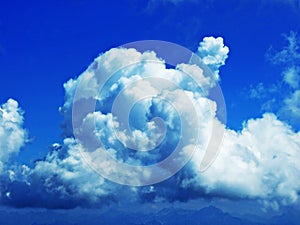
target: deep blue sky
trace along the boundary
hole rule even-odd
[[[226,46],[230,48],[229,57],[225,64],[220,70],[220,83],[227,106],[227,127],[236,130],[242,129],[243,121],[253,118],[261,117],[263,112],[270,111],[276,114],[283,103],[275,103],[268,108],[261,106],[273,97],[280,101],[285,98],[284,94],[285,89],[281,87],[275,92],[266,90],[273,85],[282,85],[282,73],[287,65],[272,65],[267,54],[271,46],[279,51],[287,45],[284,35],[294,31],[300,33],[300,2],[296,0],[151,0],[117,0],[109,1],[95,0],[27,1],[16,0],[6,1],[0,0],[0,105],[10,98],[16,99],[25,113],[25,127],[29,132],[30,141],[20,154],[18,161],[33,166],[33,160],[44,158],[53,142],[62,142],[62,131],[60,127],[63,119],[57,109],[64,104],[64,93],[63,84],[71,78],[77,78],[99,54],[119,45],[134,41],[153,39],[173,42],[188,48],[193,51],[197,50],[199,42],[206,36],[223,37]],[[251,89],[256,87],[259,83],[263,83],[266,89],[261,98],[250,98]],[[291,124],[292,129],[299,130],[300,125]],[[200,194],[194,189],[192,195]],[[30,194],[27,200],[31,201]],[[283,120],[288,119],[282,115]]]

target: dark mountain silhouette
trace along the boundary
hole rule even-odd
[[[299,214],[296,212],[283,212],[281,215],[271,218],[265,222],[258,222],[256,218],[245,218],[234,216],[221,210],[221,209],[211,206],[196,210],[189,210],[169,207],[157,212],[146,212],[127,213],[123,210],[121,211],[117,209],[113,210],[109,210],[102,212],[96,209],[82,209],[78,208],[73,210],[46,210],[40,209],[39,211],[27,209],[0,209],[0,225],[19,225],[21,220],[23,225],[103,225],[101,224],[110,225],[182,225],[213,225],[217,224],[236,225],[300,225]]]

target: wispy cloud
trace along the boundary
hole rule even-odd
[[[300,109],[298,95],[299,90],[300,74],[300,39],[296,32],[292,31],[288,34],[283,34],[287,44],[282,50],[276,51],[272,46],[267,53],[267,58],[272,64],[278,65],[282,67],[282,77],[279,82],[278,89],[278,93],[286,93],[279,96],[280,103],[281,107],[278,112],[280,117],[290,122],[295,128],[299,128],[300,124],[299,125],[300,118],[299,113]],[[286,84],[284,87],[281,83]]]
[[[291,66],[299,63],[300,57],[300,49],[299,44],[300,46],[300,41],[295,31],[290,31],[290,33],[288,34],[284,34],[283,36],[288,44],[281,50],[279,52],[272,47],[271,46],[267,53],[267,59],[274,64],[282,65],[287,66]]]
[[[280,50],[276,50],[272,45],[266,53],[266,59],[275,66],[279,67],[282,72],[278,78],[274,83],[263,83],[261,82],[254,86],[250,86],[249,95],[250,98],[262,101],[261,107],[262,111],[269,112],[269,111],[274,112],[282,119],[290,123],[295,129],[299,129],[300,125],[298,121],[300,121],[299,113],[299,104],[297,96],[300,85],[300,39],[295,31],[290,31],[290,34],[284,34],[283,36],[287,44]]]

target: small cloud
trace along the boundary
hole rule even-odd
[[[264,88],[264,84],[260,82],[259,84],[258,84],[254,87],[250,87],[250,90],[249,97],[253,99],[260,99],[265,97],[266,95],[266,91],[267,93],[265,86]]]
[[[294,89],[298,89],[299,88],[300,78],[300,68],[295,66],[293,66],[288,68],[284,71],[283,72],[283,81],[287,84],[292,88]]]
[[[219,80],[219,68],[224,65],[225,65],[225,62],[228,57],[229,49],[228,47],[224,45],[224,42],[222,37],[216,37],[218,38],[212,37],[205,37],[202,42],[199,43],[199,45],[198,49],[196,53],[208,67],[212,70],[215,75],[216,80]]]

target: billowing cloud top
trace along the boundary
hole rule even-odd
[[[213,71],[215,75],[215,79],[218,80],[219,78],[219,68],[224,65],[225,65],[225,62],[228,57],[229,49],[228,47],[224,45],[223,38],[221,37],[216,38],[212,37],[205,37],[202,42],[199,43],[198,51],[195,53],[202,59],[205,64],[209,66],[209,68]]]

